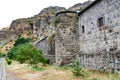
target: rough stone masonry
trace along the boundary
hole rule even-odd
[[[79,16],[79,35],[80,43],[79,41],[80,47],[80,52],[78,56],[77,57],[79,60],[82,66],[86,68],[97,69],[103,70],[103,69],[111,71],[120,71],[120,0],[96,0],[90,5],[78,14]]]

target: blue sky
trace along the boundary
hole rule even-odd
[[[67,8],[72,6],[77,3],[82,3],[88,0],[0,0],[0,28],[6,27],[9,26],[13,19],[14,20],[20,18],[25,18],[30,17],[34,15],[39,13],[42,9],[50,6],[59,6]]]

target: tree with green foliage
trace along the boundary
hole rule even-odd
[[[10,49],[11,50],[7,53],[7,57],[10,59],[15,60],[17,55],[16,53],[15,55],[15,53],[17,49],[15,46],[14,47]]]
[[[13,62],[8,58],[6,57],[5,59],[8,65],[9,65]]]
[[[20,45],[23,44],[30,42],[30,39],[28,38],[19,37],[15,42],[14,46]]]
[[[17,46],[10,50],[11,51],[7,53],[9,54],[7,55],[9,59],[13,59],[19,61],[21,63],[27,63],[33,66],[37,66],[37,64],[41,62],[41,64],[42,62],[44,66],[47,62],[47,59],[43,56],[42,51],[37,50],[32,44],[26,43],[24,44],[22,44]]]

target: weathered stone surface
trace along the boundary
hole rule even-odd
[[[38,39],[38,40],[35,44],[37,48],[38,49],[42,50],[44,55],[50,59],[50,63],[53,63],[51,64],[55,63],[55,40],[53,35],[54,31],[54,28],[51,22],[52,19],[54,19],[54,15],[59,11],[65,10],[66,9],[62,7],[58,7],[56,6],[54,7],[49,7],[42,10],[39,14],[40,15],[36,17],[38,18],[34,18],[33,27],[33,33]]]
[[[67,9],[75,11],[80,11],[86,7],[94,1],[87,1],[84,3],[80,3],[76,4],[69,8]]]
[[[78,43],[79,39],[78,32],[78,21],[76,15],[72,14],[64,14],[63,16],[63,14],[59,16],[61,23],[60,21],[56,27],[56,31],[55,42],[55,49],[56,61],[56,65],[64,65],[69,64],[73,61],[74,57],[75,54],[78,53],[79,49],[79,45]]]
[[[8,30],[0,30],[0,47],[1,47],[11,40],[14,40],[15,39],[16,35],[14,35],[14,33]]]
[[[21,34],[26,31],[30,31],[33,30],[33,23],[31,18],[20,18],[22,19],[17,19],[13,21],[12,22],[10,26],[10,31],[15,32],[17,34]]]
[[[56,13],[60,11],[64,10],[66,9],[62,7],[52,6],[51,7],[45,8],[37,15],[33,17],[33,21],[34,19],[33,24],[33,34],[37,37],[38,37],[39,40],[45,37],[46,36],[50,36],[48,35],[52,32],[50,31],[53,31],[53,26],[51,22],[51,21],[54,17]]]
[[[120,65],[119,56],[118,56],[120,53],[120,38],[119,34],[120,30],[120,1],[118,0],[102,0],[90,8],[80,15],[79,21],[80,25],[79,30],[80,40],[79,45],[80,43],[80,53],[78,58],[80,61],[82,66],[87,68],[98,69],[109,68],[109,70],[115,70],[113,71],[120,70]],[[100,18],[103,18],[103,26],[101,26],[99,27],[98,23]],[[83,30],[83,25],[84,27],[84,33]]]

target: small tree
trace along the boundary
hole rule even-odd
[[[22,44],[15,47],[10,50],[11,51],[7,53],[9,54],[7,55],[9,59],[13,59],[19,61],[21,63],[27,63],[31,65],[37,66],[37,64],[41,62],[41,64],[42,62],[44,66],[47,62],[47,59],[43,56],[42,51],[37,50],[32,44],[26,43],[24,44]]]

